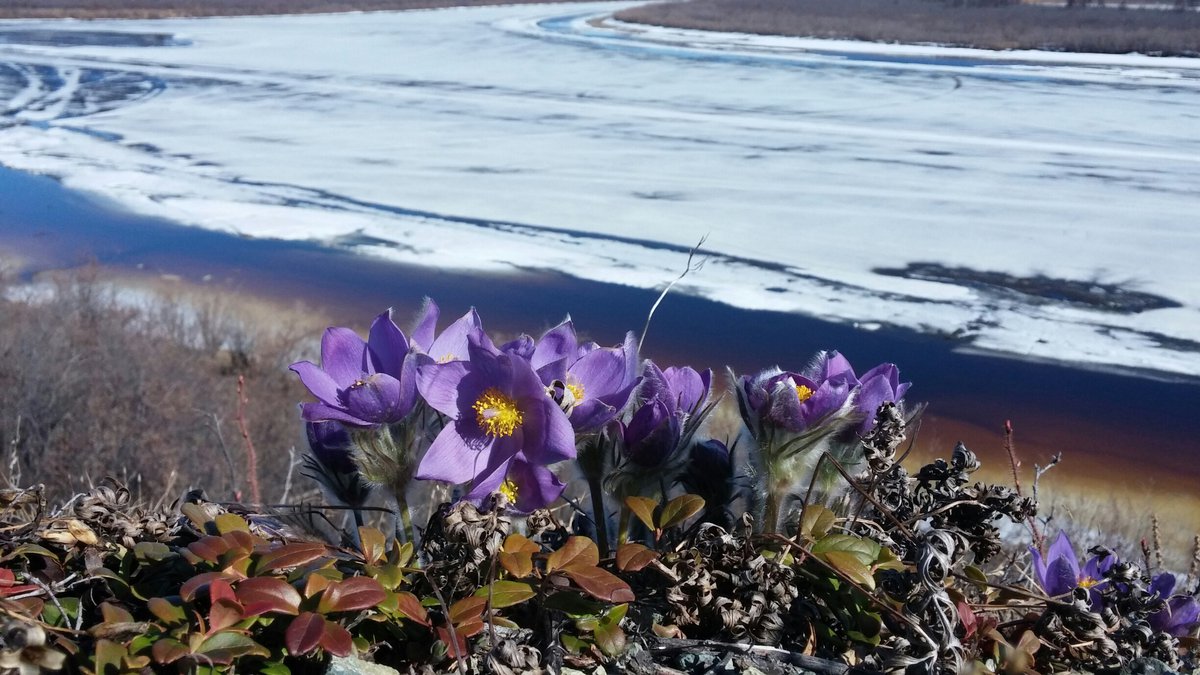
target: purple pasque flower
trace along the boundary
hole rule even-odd
[[[860,378],[855,404],[855,408],[862,417],[858,432],[861,436],[867,434],[874,427],[876,414],[880,405],[886,402],[900,402],[910,387],[910,382],[901,383],[897,365],[890,363],[883,363],[868,371]]]
[[[530,356],[530,362],[547,388],[547,392],[564,411],[577,432],[595,431],[611,421],[627,404],[638,382],[636,340],[632,332],[628,333],[623,344],[612,348],[601,348],[595,343],[579,344],[571,321],[568,317],[563,323],[547,332],[536,344]]]
[[[418,369],[418,390],[429,405],[451,419],[435,439],[418,467],[416,478],[470,484],[467,499],[479,501],[505,485],[508,491],[516,488],[516,508],[526,510],[543,507],[561,494],[563,485],[546,466],[575,457],[575,436],[564,412],[546,395],[545,388],[527,360],[493,351],[472,336],[467,347],[468,360],[425,364]]]
[[[851,370],[843,370],[830,366],[845,360],[834,352],[821,354],[814,365],[803,372],[793,372],[770,369],[753,376],[742,376],[737,383],[740,410],[747,425],[757,437],[763,436],[765,431],[775,429],[793,433],[803,433],[844,418],[852,412],[851,396],[858,383]]]
[[[352,457],[352,445],[350,435],[342,424],[334,421],[322,421],[318,422],[305,422],[306,439],[311,453],[320,463],[332,470],[344,473],[350,473],[356,470]]]
[[[421,366],[430,362],[443,363],[453,361],[462,361],[468,359],[468,344],[472,339],[492,352],[497,351],[483,329],[481,320],[475,309],[471,308],[468,312],[445,328],[440,334],[436,332],[436,325],[440,315],[440,308],[431,298],[426,300],[412,335],[413,350],[422,354]]]
[[[1183,595],[1172,595],[1176,582],[1174,575],[1165,572],[1153,577],[1149,589],[1163,599],[1164,604],[1162,608],[1148,617],[1149,624],[1155,631],[1167,633],[1176,637],[1184,637],[1190,634],[1200,622],[1200,603],[1195,596]]]
[[[354,447],[350,434],[341,423],[333,421],[305,422],[306,438],[310,452],[303,459],[301,473],[318,483],[326,497],[336,503],[354,507],[365,505],[372,488],[367,484],[353,459]],[[356,518],[362,519],[356,512]]]
[[[336,421],[356,427],[371,427],[398,422],[410,413],[416,402],[415,375],[416,362],[409,353],[409,345],[404,335],[391,319],[389,309],[376,317],[371,326],[368,339],[365,343],[355,332],[347,328],[330,327],[322,337],[320,366],[307,361],[295,362],[291,367],[318,402],[303,404],[302,416],[309,421]]]
[[[711,369],[700,373],[689,367],[661,369],[648,359],[644,364],[642,382],[637,394],[639,404],[627,423],[617,423],[623,459],[641,469],[662,467],[681,454],[680,450],[688,446],[703,420],[707,411],[706,407],[711,389]]]
[[[1044,592],[1051,597],[1063,596],[1078,587],[1087,590],[1093,611],[1099,610],[1102,599],[1100,592],[1109,582],[1104,575],[1117,563],[1117,557],[1111,553],[1090,558],[1081,570],[1071,542],[1064,532],[1060,531],[1044,557],[1036,547],[1030,547],[1035,577]]]

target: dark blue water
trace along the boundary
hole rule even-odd
[[[841,349],[861,371],[881,361],[894,361],[915,385],[909,397],[929,402],[931,414],[999,431],[1005,419],[1012,419],[1023,441],[1066,452],[1069,463],[1089,474],[1137,481],[1123,472],[1140,465],[1150,474],[1200,478],[1200,437],[1194,429],[1195,412],[1200,405],[1200,380],[1175,382],[956,352],[956,342],[902,330],[866,331],[792,314],[745,310],[699,298],[672,295],[660,307],[646,340],[647,355],[663,361],[744,372],[774,364],[797,369],[818,349]],[[474,304],[492,331],[537,333],[570,313],[579,328],[601,343],[617,343],[626,329],[640,330],[656,292],[532,271],[505,275],[477,274],[395,264],[312,243],[245,238],[128,214],[66,189],[52,179],[24,174],[0,166],[0,232],[3,248],[21,253],[33,263],[28,273],[95,261],[106,266],[175,274],[197,282],[209,274],[215,282],[280,300],[302,300],[343,322],[362,325],[383,308],[393,306],[403,313],[415,312],[424,295],[437,299],[446,318],[456,316]],[[998,456],[998,437],[991,437],[994,447],[977,448],[985,458]]]

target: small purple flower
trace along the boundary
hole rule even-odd
[[[648,468],[661,467],[687,446],[703,419],[702,413],[711,389],[711,370],[700,373],[689,367],[660,369],[652,361],[645,361],[642,384],[637,396],[641,403],[626,424],[617,423],[622,443],[622,455],[639,467]]]
[[[1171,595],[1177,581],[1171,573],[1162,573],[1153,578],[1149,589],[1165,601],[1163,608],[1150,616],[1148,620],[1151,626],[1155,631],[1167,633],[1176,637],[1185,637],[1193,631],[1200,620],[1200,603],[1195,596],[1181,595]]]
[[[370,495],[371,490],[353,459],[354,450],[351,436],[342,424],[333,421],[305,423],[309,454],[304,457],[301,473],[318,483],[326,497],[336,503],[354,507],[365,504]]]
[[[1100,592],[1108,583],[1104,576],[1117,562],[1116,556],[1112,554],[1091,557],[1081,571],[1073,546],[1065,533],[1060,531],[1059,535],[1051,545],[1045,557],[1034,547],[1030,547],[1036,580],[1048,596],[1053,597],[1063,596],[1076,588],[1082,588],[1088,591],[1090,603],[1094,611],[1099,609],[1102,599]]]
[[[350,435],[340,423],[331,421],[305,423],[306,436],[311,453],[322,464],[332,470],[344,473],[349,473],[357,471],[352,459],[352,448]]]
[[[392,321],[389,310],[377,316],[372,325],[366,343],[355,332],[347,328],[328,328],[323,336],[321,348],[321,366],[305,361],[294,363],[291,367],[318,402],[303,404],[302,415],[309,421],[336,421],[359,427],[370,427],[398,422],[411,412],[416,402],[415,377],[416,364],[409,354],[409,345],[404,335]]]
[[[526,360],[503,353],[495,353],[472,338],[467,349],[469,360],[423,365],[418,372],[418,389],[429,405],[451,419],[432,444],[418,467],[417,478],[470,484],[468,499],[478,501],[498,490],[508,479],[516,488],[516,507],[522,511],[543,507],[561,494],[563,485],[545,466],[575,457],[574,434],[565,414],[546,394],[544,386]]]
[[[637,372],[636,340],[632,333],[628,333],[623,344],[613,348],[601,348],[594,343],[579,344],[571,321],[569,319],[547,332],[538,342],[529,359],[550,395],[567,414],[572,425],[577,432],[594,431],[611,421],[626,406],[638,381]]]
[[[911,386],[910,382],[900,383],[898,366],[891,363],[883,363],[868,371],[861,377],[854,408],[864,417],[858,429],[860,435],[866,435],[874,425],[879,406],[885,402],[899,402]]]

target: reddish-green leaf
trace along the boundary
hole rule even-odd
[[[615,603],[630,602],[634,601],[635,597],[629,585],[614,575],[598,567],[577,566],[573,565],[564,571],[573,582],[590,595],[600,600]]]
[[[225,598],[220,598],[212,602],[209,612],[209,633],[216,633],[236,624],[244,618],[241,607],[236,601]]]
[[[515,578],[524,578],[533,573],[533,562],[532,555],[540,551],[540,546],[520,534],[515,533],[509,535],[505,540],[503,548],[498,557],[502,566]]]
[[[516,533],[512,533],[506,538],[503,544],[502,551],[510,553],[522,552],[532,554],[540,552],[540,546],[523,535]]]
[[[358,529],[364,560],[369,564],[374,564],[379,562],[387,555],[386,536],[378,529],[374,527],[359,527]]]
[[[228,579],[229,577],[225,572],[207,572],[195,576],[188,580],[180,588],[180,595],[185,600],[192,600],[198,591],[210,585],[214,580],[221,579]]]
[[[222,599],[236,602],[236,596],[229,582],[224,578],[217,578],[212,580],[209,586],[209,593],[210,601],[214,602]]]
[[[155,597],[147,600],[147,607],[152,614],[166,625],[171,626],[176,624],[185,622],[187,617],[182,606],[160,597]]]
[[[398,598],[398,609],[407,618],[421,625],[429,626],[430,622],[427,611],[416,596],[408,592],[401,592],[397,594]]]
[[[800,534],[813,539],[819,539],[826,536],[836,521],[836,515],[823,505],[813,503],[805,506],[800,523]]]
[[[325,590],[330,585],[331,581],[328,577],[318,574],[310,574],[305,581],[304,593],[304,597],[309,598],[313,598],[319,593]]]
[[[122,623],[133,623],[134,619],[133,615],[123,608],[108,602],[102,602],[99,606],[104,624],[105,623],[117,624]]]
[[[259,556],[256,567],[256,574],[304,565],[320,558],[328,551],[323,544],[312,542],[297,542],[282,546],[266,552]]]
[[[588,567],[597,565],[599,561],[599,551],[594,541],[586,537],[572,536],[565,543],[562,548],[550,554],[547,560],[547,573],[573,566],[579,566]]]
[[[341,625],[332,621],[326,621],[319,645],[328,652],[336,656],[343,657],[349,656],[353,650],[353,639],[349,632]]]
[[[253,551],[257,543],[261,541],[257,539],[246,530],[240,529],[235,529],[222,533],[222,537],[228,544],[231,551],[235,551],[247,554]]]
[[[206,536],[188,545],[186,549],[200,560],[212,563],[216,563],[220,560],[220,556],[229,550],[229,544],[225,539],[215,536]]]
[[[658,529],[664,530],[683,523],[689,518],[703,510],[705,503],[704,499],[696,495],[690,494],[685,494],[673,499],[664,506],[658,517]]]
[[[322,596],[318,608],[320,613],[353,611],[374,607],[387,598],[387,592],[378,581],[372,578],[359,576],[331,583]]]
[[[450,606],[448,614],[450,622],[456,626],[477,619],[481,615],[487,604],[486,598],[482,598],[473,596],[469,596],[454,603]]]
[[[178,640],[170,638],[163,638],[155,642],[151,649],[152,656],[157,663],[165,665],[172,663],[189,654],[190,650],[183,643]]]
[[[290,584],[276,577],[254,577],[239,583],[236,592],[238,600],[242,603],[246,616],[256,616],[269,612],[276,612],[294,615],[298,614],[302,599],[298,591]]]
[[[616,565],[619,570],[627,572],[636,572],[641,570],[659,557],[658,553],[639,543],[627,543],[618,548],[616,555]]]
[[[105,639],[101,639],[96,642],[95,649],[95,672],[101,675],[105,674],[110,668],[116,673],[122,672],[121,661],[128,653],[127,648],[121,644]]]
[[[292,620],[285,634],[285,645],[292,655],[303,655],[315,649],[319,644],[325,632],[325,626],[326,620],[321,616],[312,612],[305,612]]]
[[[536,594],[529,584],[511,581],[502,580],[494,583],[489,586],[478,589],[474,595],[486,599],[490,599],[490,606],[494,609],[500,609],[516,605],[533,598]]]
[[[625,499],[625,504],[649,530],[653,531],[657,529],[655,522],[654,513],[658,503],[654,500],[649,498],[637,496],[632,496]]]

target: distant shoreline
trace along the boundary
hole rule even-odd
[[[617,12],[614,18],[625,22],[673,28],[791,37],[858,40],[869,42],[948,46],[995,50],[1033,50],[1086,53],[1200,57],[1200,11],[1162,9],[1124,9],[1120,0],[1109,0],[1100,7],[1070,8],[1029,4],[993,6],[967,0],[961,8],[929,0],[687,0],[643,5]]]
[[[519,4],[560,4],[586,1],[582,0],[229,0],[15,0],[0,8],[0,19],[134,19],[138,20],[157,19],[318,14],[375,11],[393,11]]]

